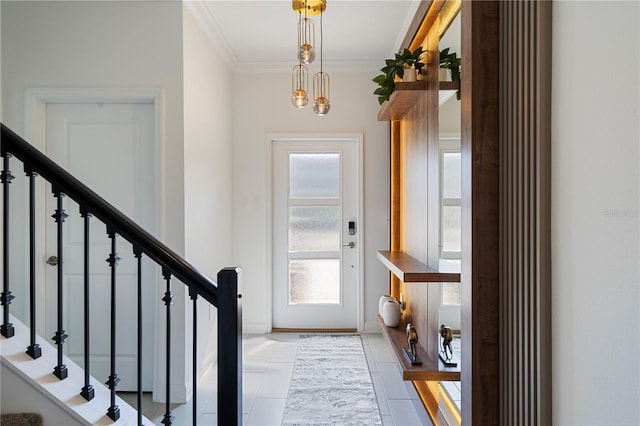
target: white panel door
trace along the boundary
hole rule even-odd
[[[46,152],[55,161],[109,202],[150,232],[155,235],[155,129],[154,106],[150,103],[100,104],[47,104]],[[111,292],[110,269],[106,260],[110,253],[110,240],[106,233],[106,225],[92,217],[90,231],[91,360],[90,372],[98,381],[106,382],[110,374],[110,308]],[[84,365],[84,322],[83,318],[84,282],[83,220],[80,216],[78,204],[63,196],[64,210],[68,216],[64,224],[64,296],[63,305],[64,328],[69,336],[64,346],[66,355],[80,365]],[[118,237],[117,251],[121,259],[117,265],[116,306],[117,320],[116,357],[116,372],[120,380],[117,390],[135,390],[137,385],[137,263],[129,243]],[[154,342],[156,305],[160,302],[157,295],[155,267],[143,257],[143,311],[145,332],[143,336],[143,389],[151,392],[153,383]],[[55,266],[47,266],[46,282],[46,337],[52,337],[57,329],[56,317],[57,275]],[[46,257],[56,255],[56,222],[47,220]],[[52,214],[56,208],[56,199],[47,195],[47,214]]]
[[[318,329],[357,329],[357,314],[359,265],[358,216],[358,152],[356,140],[339,140],[315,141],[302,140],[298,141],[273,141],[273,310],[272,314],[273,328]]]

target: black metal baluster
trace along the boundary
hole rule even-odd
[[[116,251],[116,232],[111,226],[107,226],[107,233],[111,241],[111,252],[107,261],[111,269],[111,289],[110,322],[111,334],[110,339],[110,376],[106,383],[110,390],[110,406],[107,412],[107,416],[116,422],[120,417],[120,410],[116,403],[116,387],[120,380],[115,372],[116,366],[116,267],[120,259]]]
[[[93,399],[95,394],[94,388],[90,383],[90,219],[92,215],[85,206],[80,206],[80,213],[84,220],[84,310],[84,386],[81,390],[80,394],[85,400],[89,401]]]
[[[29,256],[30,260],[29,287],[30,333],[30,344],[27,348],[26,353],[33,359],[38,359],[41,355],[41,349],[40,345],[36,343],[36,263],[35,246],[36,242],[35,215],[35,178],[39,175],[35,172],[25,165],[25,173],[29,180]]]
[[[143,328],[142,305],[142,258],[143,252],[138,246],[134,245],[133,249],[137,262],[137,301],[138,305],[137,326],[137,404],[138,402],[137,411],[137,422],[138,426],[142,426],[142,415],[143,411],[142,406],[142,338]]]
[[[52,192],[57,199],[57,208],[55,214],[52,216],[57,224],[57,256],[58,260],[57,267],[57,327],[58,329],[52,339],[57,344],[57,365],[54,369],[53,374],[60,380],[66,379],[68,373],[67,368],[63,361],[63,346],[68,336],[63,328],[63,264],[64,260],[63,253],[63,224],[68,216],[63,209],[63,198],[65,194],[59,191],[54,187]]]
[[[14,178],[9,170],[9,157],[12,155],[3,151],[3,169],[1,173],[1,182],[3,186],[3,290],[0,296],[0,302],[3,307],[3,322],[0,328],[0,333],[6,338],[14,336],[15,332],[13,324],[9,322],[9,306],[14,298],[9,289],[9,185]]]
[[[167,269],[163,267],[163,276],[166,281],[166,291],[162,301],[164,301],[166,306],[166,409],[164,417],[161,423],[167,425],[172,425],[174,418],[170,409],[170,390],[171,368],[170,356],[171,346],[171,315],[170,308],[173,303],[174,297],[173,293],[171,290],[171,272]]]
[[[190,287],[189,290],[189,295],[193,302],[193,327],[192,370],[193,379],[192,404],[192,425],[197,425],[197,393],[198,383],[197,344],[197,296],[198,298],[197,291]]]

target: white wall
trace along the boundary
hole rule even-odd
[[[20,135],[25,135],[25,109],[24,96],[26,88],[160,88],[164,90],[164,141],[162,153],[162,223],[158,237],[179,254],[185,254],[185,192],[183,107],[182,2],[135,2],[62,2],[54,1],[30,2],[2,2],[2,103],[3,121]],[[172,324],[175,352],[173,359],[176,364],[186,364],[185,359],[189,359],[187,345],[178,339],[184,339],[184,323],[174,320]],[[187,296],[184,286],[174,282],[173,289],[175,295],[174,318],[184,318]],[[174,368],[171,382],[176,383],[175,396],[184,400],[187,390],[185,372]],[[12,273],[24,272],[24,265],[14,264],[12,259]],[[24,235],[24,226],[14,230],[14,236]],[[23,168],[15,163],[14,172],[21,173]],[[165,351],[157,351],[161,360]],[[19,192],[17,184],[14,192]],[[12,217],[19,217],[17,212]]]
[[[233,167],[234,197],[233,212],[234,260],[243,268],[244,280],[243,314],[245,331],[262,332],[269,330],[267,302],[270,292],[269,239],[270,225],[269,221],[267,185],[271,177],[267,175],[268,165],[266,134],[303,133],[307,134],[364,133],[364,225],[359,227],[365,246],[363,266],[365,294],[365,328],[374,331],[379,330],[375,321],[378,297],[387,293],[387,272],[376,257],[376,250],[388,248],[388,123],[375,121],[379,106],[373,92],[376,85],[370,81],[377,73],[334,74],[327,70],[331,76],[331,111],[326,117],[315,116],[310,105],[304,109],[296,109],[290,104],[291,77],[289,73],[275,74],[234,75],[233,132]]]
[[[183,18],[184,24],[184,128],[185,212],[185,254],[187,259],[215,281],[217,272],[225,266],[232,266],[232,240],[231,236],[232,208],[232,126],[231,108],[232,98],[232,77],[229,69],[214,49],[189,9],[185,7]],[[215,361],[217,353],[217,310],[200,298],[198,305],[198,363],[205,369]],[[188,301],[186,324],[192,323],[192,302]],[[187,333],[187,345],[191,348],[191,333]],[[191,377],[189,361],[187,376]]]
[[[553,425],[640,425],[640,258],[639,193],[640,137],[639,124],[640,66],[640,2],[622,2],[556,1],[553,7],[552,224],[553,376]]]
[[[3,121],[19,134],[24,136],[24,93],[26,88],[40,87],[111,88],[144,87],[165,89],[166,109],[164,165],[166,198],[163,211],[164,221],[173,225],[166,226],[160,237],[179,253],[184,253],[184,227],[174,225],[184,223],[183,179],[182,66],[182,4],[173,2],[83,2],[34,1],[30,2],[2,2],[2,45]]]

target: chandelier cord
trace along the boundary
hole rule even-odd
[[[308,6],[305,0],[304,5],[305,5],[304,10],[304,19],[305,25],[301,28],[303,31],[303,43],[305,44],[309,43],[308,38],[307,29],[308,31],[308,21],[307,12]]]
[[[321,12],[320,15],[320,74],[322,77],[324,76],[323,69],[323,12]],[[320,91],[322,95],[323,96],[324,96],[324,92],[323,83],[324,78],[321,78],[320,81]]]
[[[298,86],[297,88],[298,90],[302,88],[302,61],[303,60],[299,59],[299,64],[297,72],[298,74]],[[298,25],[299,31],[302,30],[302,13],[299,9],[299,21]],[[306,11],[305,9],[305,13],[306,15]]]

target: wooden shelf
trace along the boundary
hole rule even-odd
[[[377,118],[378,121],[387,121],[401,119],[406,113],[415,103],[420,97],[424,95],[427,88],[427,81],[421,80],[422,81],[410,82],[396,82],[394,91],[391,95],[389,100],[383,103],[378,113]]]
[[[460,273],[440,272],[431,268],[405,253],[400,251],[395,251],[379,250],[377,255],[379,260],[395,275],[402,281],[406,283],[445,282],[460,282]]]
[[[383,121],[398,120],[402,118],[422,95],[423,96],[428,86],[427,81],[422,80],[414,82],[397,82],[393,93],[391,94],[390,99],[382,104],[377,116],[377,121]],[[458,83],[450,81],[439,81],[439,91],[447,91],[453,93],[458,89]],[[446,99],[451,96],[450,94]]]
[[[458,82],[450,81],[440,81],[439,84],[439,90],[450,90],[457,91],[459,87],[459,86]]]
[[[377,320],[385,339],[391,347],[402,372],[402,379],[407,381],[411,380],[422,381],[460,381],[460,367],[446,367],[439,359],[435,360],[429,357],[425,350],[418,343],[417,348],[418,355],[422,362],[422,365],[412,365],[404,354],[403,349],[408,346],[405,329],[406,325],[403,321],[399,326],[393,328],[385,326],[382,318],[378,315]]]

